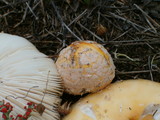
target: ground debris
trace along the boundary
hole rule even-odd
[[[133,0],[93,0],[86,3],[85,0],[40,0],[0,0],[0,30],[8,33],[15,34],[22,36],[30,40],[39,50],[55,59],[60,51],[62,49],[67,46],[71,43],[78,40],[92,40],[102,44],[110,52],[113,57],[115,63],[116,69],[116,76],[115,80],[139,78],[150,79],[155,81],[159,81],[160,75],[160,24],[159,20],[160,12],[159,8],[160,6],[160,2],[148,2],[144,3],[143,1]],[[102,31],[104,35],[97,34],[97,25],[102,25],[107,30]],[[115,50],[117,55],[122,55],[120,56],[115,56]]]

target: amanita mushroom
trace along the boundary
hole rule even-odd
[[[115,67],[113,63],[113,61],[110,55],[105,48],[101,45],[95,42],[91,41],[77,41],[75,42],[74,42],[66,48],[61,51],[58,58],[56,62],[57,69],[63,80],[64,84],[65,92],[75,95],[81,95],[85,93],[91,92],[95,92],[102,89],[108,85],[113,79],[115,75]]]
[[[111,84],[101,91],[87,96],[86,97],[81,99],[71,107],[71,113],[62,119],[64,120],[152,120],[146,118],[143,119],[141,115],[142,115],[146,108],[151,104],[160,104],[160,83],[153,82],[153,81],[139,79],[137,80],[129,80],[113,83]],[[151,116],[154,118],[153,120],[160,120],[160,112],[158,111],[156,116]]]
[[[42,117],[38,112],[34,112],[31,116],[30,119],[35,120],[59,120],[59,113],[57,112],[57,108],[61,100],[60,97],[62,93],[62,87],[61,80],[57,71],[53,60],[49,58],[45,55],[37,50],[35,46],[25,39],[21,37],[13,35],[2,33],[0,33],[0,101],[5,100],[6,102],[10,102],[13,106],[13,112],[10,113],[14,115],[21,114],[25,113],[24,107],[27,103],[28,102],[33,102],[37,104],[38,104],[42,103],[45,107],[45,111],[43,112]]]

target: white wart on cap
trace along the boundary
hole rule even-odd
[[[57,69],[63,80],[64,84],[65,91],[70,94],[77,95],[81,95],[85,93],[91,92],[95,92],[102,89],[108,85],[113,79],[115,76],[115,67],[113,63],[113,61],[110,55],[105,48],[101,45],[95,42],[91,41],[78,41],[74,42],[69,46],[61,51],[58,58],[56,62]]]

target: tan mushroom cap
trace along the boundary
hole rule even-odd
[[[101,45],[95,42],[91,41],[77,41],[75,42],[74,42],[69,46],[61,51],[59,57],[56,62],[57,68],[57,69],[63,80],[64,84],[65,91],[70,94],[79,95],[90,92],[95,92],[103,88],[109,84],[113,79],[115,75],[115,67],[113,63],[113,61],[110,55],[105,48]]]

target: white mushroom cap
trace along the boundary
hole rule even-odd
[[[81,95],[85,93],[91,92],[95,92],[103,88],[110,83],[113,79],[115,75],[115,67],[113,63],[113,61],[110,55],[105,48],[101,45],[95,42],[91,41],[78,41],[73,43],[69,46],[61,51],[58,58],[56,62],[57,69],[63,80],[64,84],[65,91],[71,94],[77,95]]]
[[[12,113],[13,115],[22,114],[25,112],[24,108],[23,108],[29,101],[34,102],[38,104],[42,102],[42,103],[46,108],[42,116],[38,113],[34,113],[30,118],[30,119],[35,120],[59,120],[60,118],[59,113],[58,115],[57,108],[58,106],[61,101],[60,97],[62,94],[62,87],[61,80],[55,66],[54,61],[42,53],[39,52],[35,47],[35,46],[25,39],[21,37],[13,35],[6,34],[4,33],[0,33],[0,92],[0,101],[4,100],[10,102],[12,106],[13,104],[14,109]],[[16,100],[15,97],[19,97]],[[44,100],[43,98],[44,95]]]

